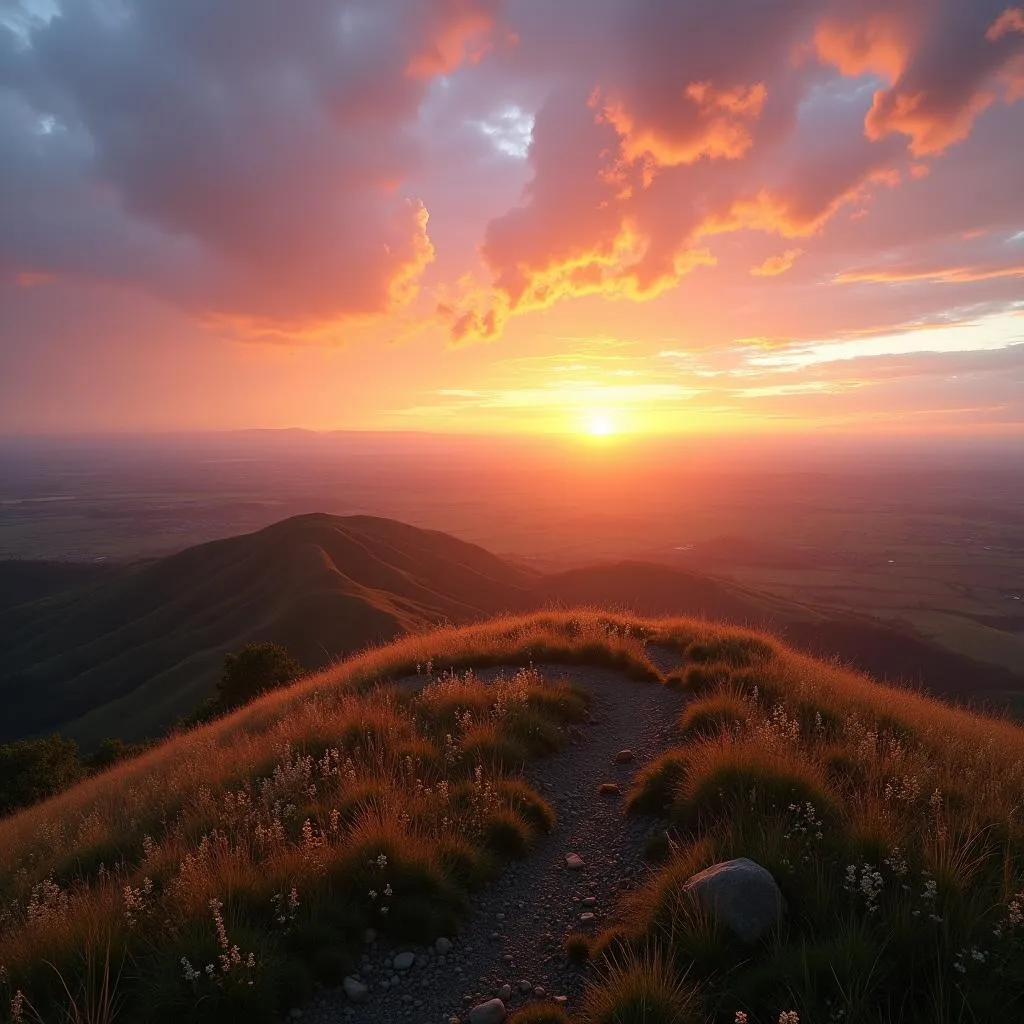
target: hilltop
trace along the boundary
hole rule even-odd
[[[7,712],[0,721],[0,741],[60,730],[90,749],[109,735],[133,742],[161,734],[212,694],[225,654],[252,642],[273,641],[286,647],[310,671],[366,648],[446,623],[468,624],[502,612],[588,605],[647,615],[688,615],[773,631],[807,652],[838,659],[883,679],[903,681],[966,700],[990,699],[1004,704],[1024,691],[1024,679],[1009,670],[961,656],[906,632],[860,616],[829,612],[682,568],[634,561],[590,565],[562,572],[539,573],[446,534],[375,517],[314,514],[290,518],[255,532],[199,545],[158,560],[129,566],[0,562],[0,697]]]
[[[0,823],[0,958],[10,1018],[55,1019],[139,1021],[275,1021],[295,1009],[319,1024],[461,1019],[469,1019],[582,1024],[818,1023],[879,1024],[1017,1020],[1024,996],[1024,834],[1017,809],[1024,776],[1024,731],[801,655],[768,635],[696,621],[569,611],[503,618],[404,638],[273,693]],[[702,870],[752,860],[775,896],[742,910],[704,900]]]

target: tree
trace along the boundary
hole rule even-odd
[[[302,674],[302,667],[285,648],[278,644],[266,642],[249,644],[240,651],[226,655],[221,678],[218,687],[218,704],[223,711],[241,706],[265,692],[288,684]]]
[[[0,815],[8,814],[17,809],[40,801],[71,786],[81,778],[83,771],[76,742],[58,734],[43,738],[26,740],[0,745]]]

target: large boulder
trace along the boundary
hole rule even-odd
[[[786,910],[785,901],[771,873],[759,864],[747,858],[738,858],[716,864],[692,876],[684,885],[684,889],[693,895],[701,907],[744,943],[755,943],[778,924]]]

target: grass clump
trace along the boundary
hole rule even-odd
[[[747,707],[740,697],[730,694],[721,692],[687,704],[680,716],[679,725],[683,732],[701,738],[715,737],[721,734],[734,732],[744,725],[748,716]]]
[[[509,1019],[511,1024],[571,1024],[571,1020],[564,1010],[559,1006],[551,1004],[533,1004],[514,1013]]]
[[[626,805],[628,813],[653,814],[661,814],[675,802],[678,789],[682,783],[689,766],[689,755],[684,749],[675,749],[668,752],[646,766],[638,772],[632,788],[627,797]]]
[[[570,932],[565,937],[564,944],[567,957],[570,963],[581,964],[585,962],[590,958],[593,941],[592,937],[582,932]]]
[[[666,961],[650,956],[630,956],[609,965],[600,984],[589,988],[585,999],[580,1018],[582,1024],[703,1024],[705,1016],[699,1004],[697,991]]]

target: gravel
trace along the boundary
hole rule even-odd
[[[602,783],[616,782],[625,793],[635,772],[672,745],[672,726],[686,696],[652,682],[636,682],[610,670],[587,667],[539,666],[547,680],[566,679],[585,688],[590,696],[590,715],[577,739],[554,755],[528,764],[526,778],[554,805],[559,821],[553,833],[539,841],[524,861],[509,865],[499,879],[474,898],[474,908],[460,936],[440,937],[429,947],[388,947],[370,935],[358,974],[303,1008],[302,1020],[314,1024],[394,1024],[450,1024],[452,1020],[469,1021],[471,1009],[499,997],[511,1013],[532,1002],[554,1000],[571,1009],[582,999],[587,969],[568,964],[563,939],[572,930],[595,934],[609,922],[620,896],[643,882],[649,871],[642,856],[645,842],[658,829],[658,821],[624,816],[621,798],[599,792]],[[680,657],[662,648],[649,652],[662,671],[677,667]],[[567,867],[567,854],[577,854],[583,865],[572,871]],[[362,985],[368,990],[364,1003],[353,1002],[344,989],[363,998]],[[617,755],[627,749],[633,757],[620,763]]]

